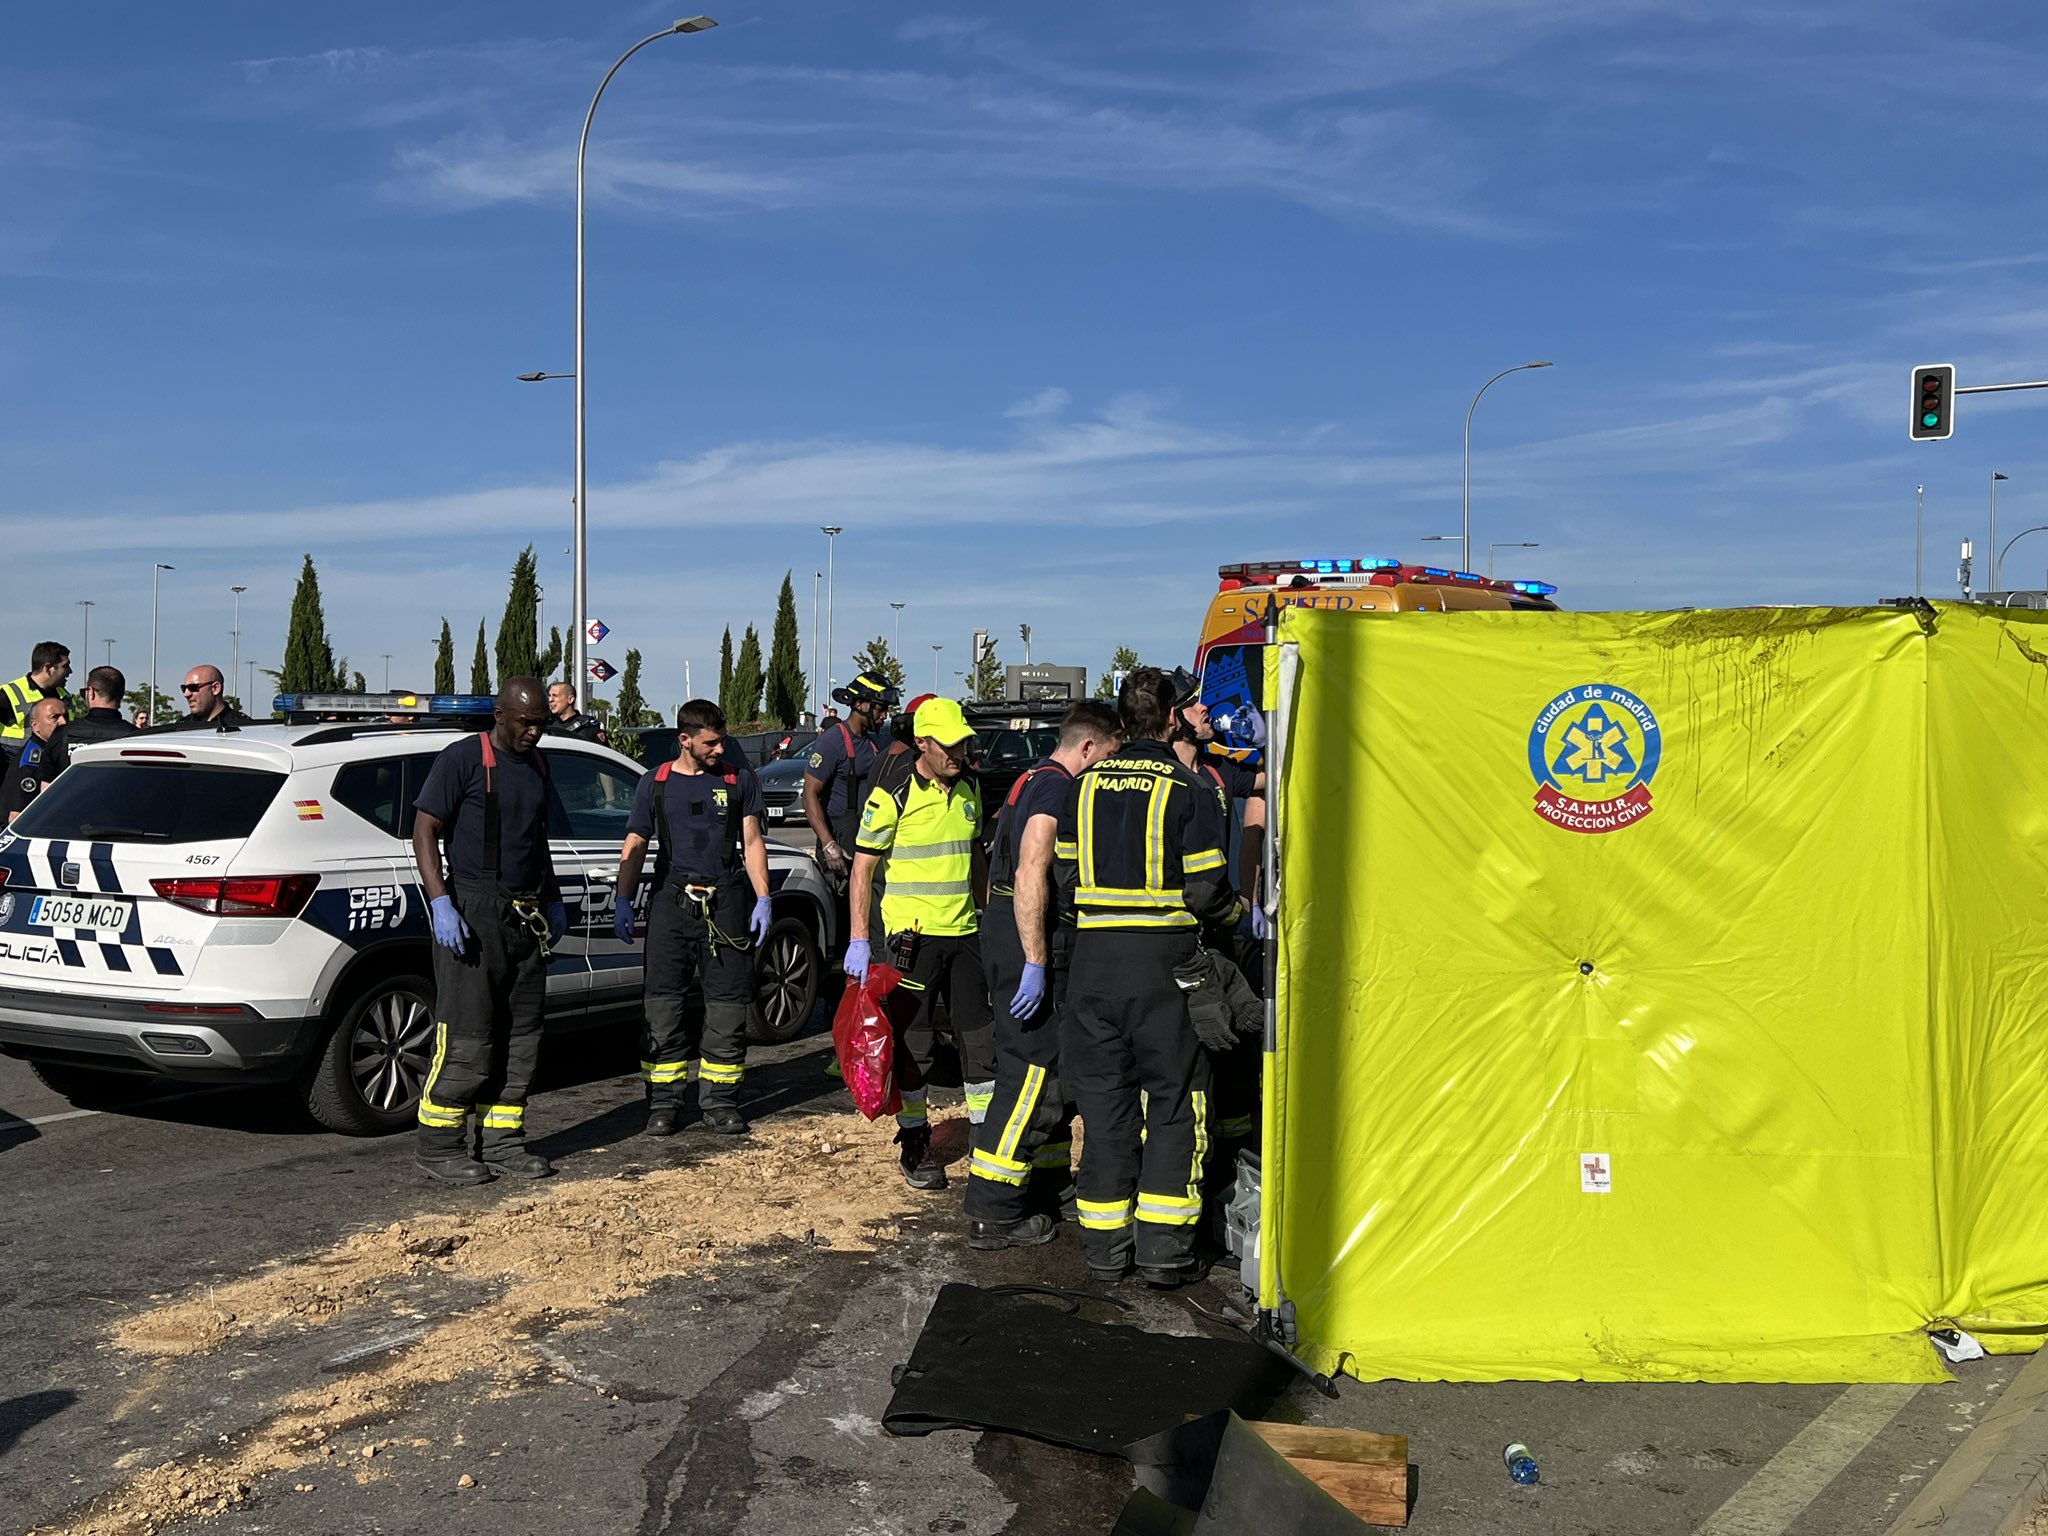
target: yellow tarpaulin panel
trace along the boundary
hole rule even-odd
[[[1268,700],[1282,700],[1280,965],[1267,1107],[1262,1306],[1290,1305],[1306,1356],[1325,1369],[1416,1379],[1931,1380],[1944,1374],[1921,1329],[1949,1315],[2032,1344],[2048,1315],[2048,1122],[2042,995],[2048,978],[2048,662],[2048,633],[2039,618],[1943,608],[1932,624],[1897,610],[1363,616],[1288,610],[1269,658]]]

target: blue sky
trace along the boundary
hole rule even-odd
[[[1867,600],[1912,589],[1915,484],[1926,484],[1928,590],[1952,595],[1957,538],[1985,534],[1988,475],[2002,469],[2001,528],[2048,522],[2047,394],[1967,400],[1950,443],[1904,440],[1908,367],[1953,359],[1967,382],[2048,376],[2048,234],[2027,190],[2040,183],[2048,30],[2037,7],[1496,0],[900,7],[793,0],[717,11],[718,30],[648,47],[606,94],[593,137],[590,260],[592,609],[646,656],[653,702],[679,702],[687,657],[702,692],[724,625],[767,624],[784,569],[795,569],[805,627],[826,523],[838,523],[838,676],[856,642],[901,623],[913,684],[951,675],[980,624],[1017,660],[1016,624],[1033,624],[1035,657],[1100,667],[1115,644],[1184,661],[1220,561],[1306,554],[1435,555],[1421,535],[1458,531],[1460,423],[1477,385],[1516,361],[1557,361],[1494,386],[1474,422],[1473,541],[1539,541],[1501,554],[1502,573],[1550,578],[1574,608]],[[9,672],[38,637],[78,638],[83,597],[132,679],[148,674],[149,563],[166,559],[161,678],[228,653],[232,584],[246,584],[243,657],[275,665],[300,554],[319,562],[334,640],[373,681],[425,681],[443,614],[466,646],[524,542],[539,547],[551,620],[568,616],[572,386],[512,379],[572,363],[573,157],[583,108],[615,55],[681,11],[628,4],[116,4],[16,13],[0,68],[0,511],[18,579],[0,629]],[[2048,533],[2014,550],[2009,585],[2048,579]]]

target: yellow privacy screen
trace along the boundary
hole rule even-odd
[[[2048,627],[2033,616],[1947,606],[1927,614],[1882,610],[1360,616],[1289,609],[1269,658],[1268,696],[1282,705],[1279,1021],[1268,1071],[1262,1305],[1291,1304],[1306,1356],[1364,1377],[1924,1381],[1944,1374],[1921,1330],[1953,1317],[1997,1348],[2033,1348],[2048,1311],[2048,1093]]]

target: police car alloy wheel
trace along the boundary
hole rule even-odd
[[[432,984],[425,976],[401,975],[378,981],[346,1007],[321,1052],[312,1062],[302,1082],[309,1112],[326,1128],[350,1134],[378,1134],[402,1129],[414,1122],[418,1100],[431,1066],[435,1037]]]
[[[758,961],[756,1000],[749,1012],[748,1035],[754,1042],[763,1044],[782,1043],[800,1034],[811,1018],[820,991],[821,961],[809,928],[799,919],[784,916],[772,924],[765,938]]]

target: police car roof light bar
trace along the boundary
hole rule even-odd
[[[424,695],[397,693],[371,694],[334,693],[330,694],[279,694],[273,700],[272,709],[283,714],[320,714],[342,719],[399,715],[492,715],[496,701],[488,695]]]

